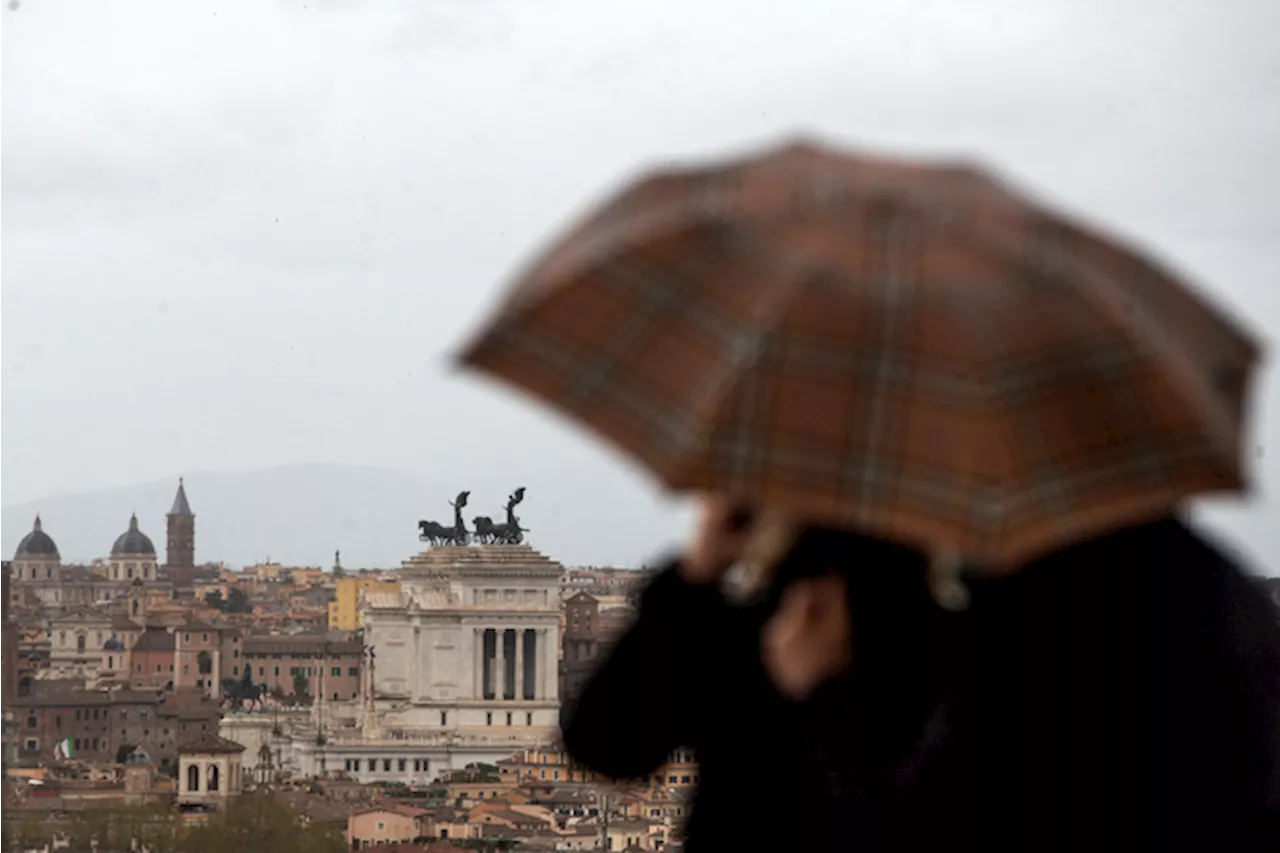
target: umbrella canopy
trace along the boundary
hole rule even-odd
[[[796,143],[739,161],[651,175],[626,188],[570,231],[514,283],[492,320],[462,354],[461,362],[512,383],[589,426],[639,460],[673,490],[710,491],[793,510],[808,520],[849,526],[917,545],[951,548],[989,564],[1011,564],[1080,537],[1170,510],[1188,495],[1242,488],[1242,428],[1246,391],[1260,349],[1243,331],[1158,264],[1035,204],[975,167],[895,161]]]

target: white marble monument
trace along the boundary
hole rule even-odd
[[[374,651],[365,661],[363,694],[355,726],[326,726],[326,742],[307,746],[303,762],[309,772],[344,769],[362,781],[427,782],[443,769],[456,769],[475,761],[494,762],[517,751],[553,741],[559,728],[558,663],[560,643],[559,584],[564,567],[526,545],[436,546],[406,561],[398,573],[401,591],[365,593],[360,601],[366,646]]]

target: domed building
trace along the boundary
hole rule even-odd
[[[136,579],[151,581],[158,579],[156,550],[150,538],[140,530],[136,513],[130,519],[128,529],[116,539],[112,547],[109,562],[110,581],[130,581]]]
[[[122,672],[128,676],[127,649],[123,641],[113,632],[109,639],[102,645],[102,660],[99,670],[99,676],[113,677]]]
[[[21,581],[46,581],[57,583],[60,579],[61,559],[56,543],[43,529],[41,518],[37,515],[34,521],[33,528],[20,542],[13,558],[13,569],[15,578]]]

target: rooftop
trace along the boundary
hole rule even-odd
[[[558,579],[563,571],[562,565],[537,551],[527,544],[512,545],[504,544],[433,547],[405,561],[398,573],[403,577],[425,576],[432,577],[444,574],[495,573],[515,572],[521,574],[542,574],[553,575]]]
[[[168,516],[175,517],[195,517],[191,509],[186,494],[183,479],[180,478],[177,492],[170,510]]]
[[[179,752],[183,754],[236,754],[243,753],[246,748],[241,744],[210,733],[204,733],[179,745]]]

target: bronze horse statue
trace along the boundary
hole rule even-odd
[[[449,502],[454,509],[454,523],[452,527],[447,527],[435,521],[422,520],[418,522],[420,540],[428,542],[432,545],[467,545],[470,541],[470,535],[466,528],[461,511],[466,507],[470,491],[461,491],[454,501]]]

